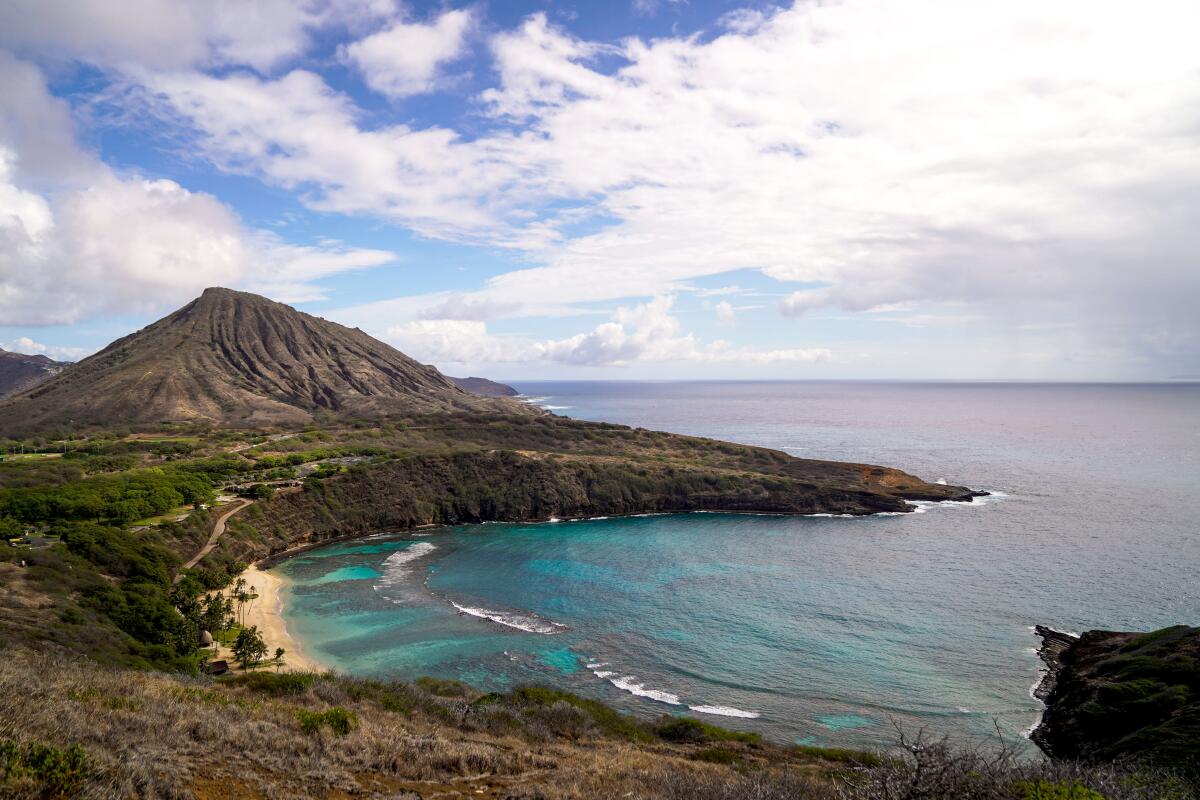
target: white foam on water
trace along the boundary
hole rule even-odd
[[[751,719],[755,719],[761,717],[758,712],[747,711],[731,707],[703,705],[688,706],[690,710],[700,713],[721,716]]]
[[[542,409],[549,410],[568,410],[572,406],[543,404],[539,404]]]
[[[596,670],[592,672],[598,677],[602,679],[607,679],[617,674],[615,672],[600,670]]]
[[[553,516],[551,516],[548,521],[550,523],[557,523],[562,521],[561,519]]]
[[[637,676],[625,676],[608,679],[614,686],[631,694],[671,705],[683,705],[677,695],[661,690],[650,689],[638,681]]]
[[[943,478],[939,478],[934,481],[934,483],[941,485],[947,485],[947,481]]]
[[[373,588],[395,603],[401,603],[403,600],[388,596],[387,591],[406,582],[412,571],[411,563],[429,554],[438,548],[431,543],[425,542],[416,542],[405,549],[397,551],[388,557],[381,566],[381,576]]]
[[[599,669],[609,665],[608,662],[594,662],[586,664],[586,668],[590,670]]]
[[[524,614],[512,612],[504,612],[466,606],[450,601],[451,605],[461,613],[490,621],[502,625],[527,632],[548,635],[552,635],[567,630],[566,625],[543,619],[532,614]]]

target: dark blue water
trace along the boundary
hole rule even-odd
[[[995,724],[1016,737],[1033,723],[1040,706],[1028,694],[1039,673],[1031,627],[1143,629],[1200,621],[1200,385],[713,383],[541,383],[518,386],[561,414],[773,446],[799,456],[873,462],[998,493],[986,503],[925,505],[918,514],[851,519],[694,514],[524,525],[488,525],[439,530],[425,537],[388,536],[311,551],[278,567],[296,583],[286,597],[290,628],[319,659],[352,673],[406,677],[434,674],[497,689],[523,682],[549,683],[599,697],[641,714],[686,713],[787,741],[874,746],[893,742],[892,722],[949,734],[989,737]]]

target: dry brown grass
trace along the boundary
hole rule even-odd
[[[106,668],[73,658],[12,649],[0,652],[0,797],[20,800],[70,795],[97,800],[144,798],[223,800],[227,798],[404,798],[410,800],[463,797],[498,800],[918,800],[1197,800],[1194,783],[1133,765],[1080,765],[1025,759],[1002,749],[963,750],[917,737],[891,757],[820,751],[721,738],[715,729],[705,742],[681,743],[655,734],[668,728],[633,721],[591,701],[546,689],[528,688],[505,695],[483,695],[454,682],[387,683],[334,676],[260,674],[219,680]],[[32,753],[49,753],[59,766],[58,781],[43,778]],[[82,773],[62,757],[81,746],[87,760]]]
[[[479,729],[482,720],[459,714],[465,703],[461,699],[439,697],[409,686],[416,707],[408,711],[388,711],[338,677],[318,678],[298,693],[279,696],[230,682],[103,668],[67,658],[11,650],[0,659],[0,738],[66,747],[78,743],[88,754],[89,774],[78,796],[89,798],[213,798],[452,797],[572,799],[615,797],[643,798],[822,797],[819,787],[796,771],[758,770],[749,778],[728,767],[689,760],[696,747],[664,744],[634,744],[597,738],[580,722],[565,738],[548,731],[515,730],[507,735]],[[299,709],[318,711],[343,706],[356,720],[348,735],[337,736],[324,726],[317,734],[304,733],[295,715]],[[43,785],[0,784],[0,796],[45,797]],[[818,793],[781,793],[780,787],[802,784]],[[770,749],[755,745],[753,758],[767,764]],[[776,789],[759,791],[768,782]]]

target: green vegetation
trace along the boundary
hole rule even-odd
[[[314,712],[302,709],[295,711],[297,720],[304,733],[317,734],[322,726],[328,727],[335,736],[347,736],[358,721],[354,714],[339,706],[330,708],[320,712]]]
[[[64,749],[35,742],[21,743],[11,739],[0,739],[0,793],[11,792],[14,796],[24,790],[31,790],[45,797],[63,797],[75,794],[89,776],[90,768],[87,755],[77,743]]]
[[[833,762],[871,767],[881,765],[883,760],[879,754],[869,751],[832,747],[824,747],[809,745],[794,745],[792,749],[796,754]]]
[[[1019,782],[1015,788],[1020,792],[1022,800],[1106,800],[1105,796],[1085,786],[1082,782],[1073,780],[1065,781],[1056,781],[1037,780],[1033,781]]]
[[[1200,629],[1181,625],[1143,634],[1087,634],[1075,645],[1071,668],[1060,677],[1060,686],[1069,691],[1047,717],[1050,743],[1056,755],[1103,760],[1131,754],[1190,770],[1200,776]]]
[[[244,670],[261,664],[268,652],[267,645],[256,627],[247,628],[243,628],[238,634],[231,649],[235,658]]]
[[[664,717],[654,726],[653,731],[658,737],[667,741],[693,743],[724,742],[734,741],[748,743],[760,743],[762,739],[761,735],[754,733],[732,731],[688,717]]]
[[[224,681],[236,685],[242,686],[251,691],[276,696],[299,696],[305,694],[313,685],[317,676],[309,673],[289,673],[249,672]]]

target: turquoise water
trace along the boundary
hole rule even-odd
[[[892,464],[926,476],[998,491],[984,503],[923,505],[920,513],[855,519],[696,514],[438,529],[422,536],[384,535],[310,551],[277,567],[295,583],[285,597],[289,628],[320,659],[350,673],[411,678],[425,674],[462,679],[488,690],[539,681],[600,698],[639,714],[684,713],[785,741],[862,746],[891,744],[894,723],[941,733],[989,737],[995,724],[1016,737],[1033,723],[1040,707],[1028,694],[1039,673],[1031,624],[1139,629],[1200,620],[1197,477],[1200,473],[1200,387],[1118,387],[860,384],[546,384],[520,387],[573,415],[772,445],[803,455]]]

